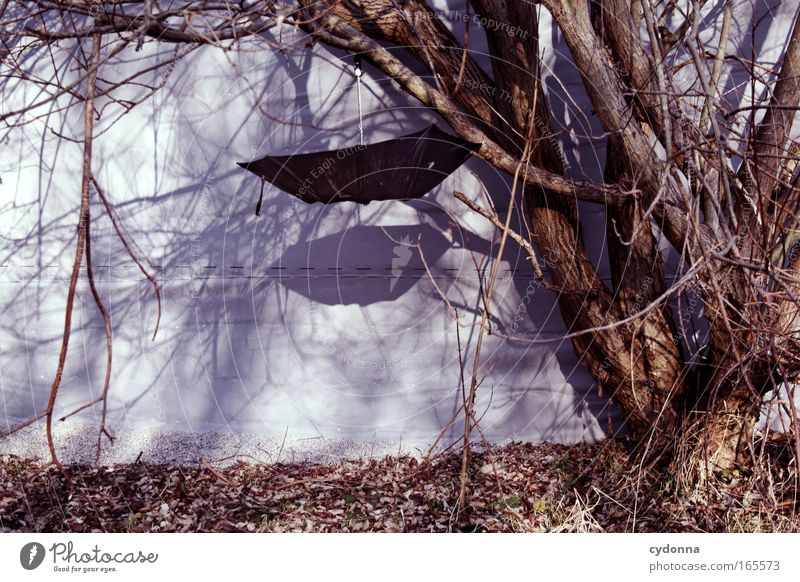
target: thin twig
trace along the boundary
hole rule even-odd
[[[92,39],[92,50],[88,77],[84,113],[84,138],[83,171],[76,251],[68,290],[63,335],[56,373],[51,389],[45,416],[48,447],[53,462],[69,483],[69,478],[58,458],[54,442],[52,424],[55,405],[62,378],[69,345],[75,296],[80,269],[85,249],[89,217],[89,200],[91,173],[95,83],[97,75],[97,65],[100,60],[101,35],[94,35]]]

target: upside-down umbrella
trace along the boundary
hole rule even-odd
[[[251,162],[240,162],[240,166],[285,191],[308,203],[356,202],[365,205],[372,201],[419,198],[434,188],[459,167],[480,145],[448,134],[434,125],[425,129],[399,138],[367,145],[359,145],[330,151],[284,156],[267,156]],[[255,213],[260,213],[261,198]]]

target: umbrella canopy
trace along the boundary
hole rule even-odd
[[[269,156],[250,162],[238,163],[241,167],[308,203],[320,202],[326,204],[349,201],[367,205],[370,201],[419,198],[438,185],[481,146],[453,136],[432,125],[426,129],[399,138],[367,145],[360,145],[330,151],[284,156]]]

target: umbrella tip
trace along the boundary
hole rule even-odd
[[[261,189],[258,201],[256,206],[255,213],[256,216],[260,216],[264,195],[264,182],[262,179],[261,188]]]

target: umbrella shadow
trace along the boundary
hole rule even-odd
[[[405,294],[423,277],[427,277],[426,263],[433,276],[448,276],[434,264],[452,245],[441,232],[426,223],[397,226],[355,226],[323,237],[291,244],[272,266],[272,270],[278,271],[283,286],[316,302],[327,305],[356,305],[365,306],[384,301],[393,301]]]

